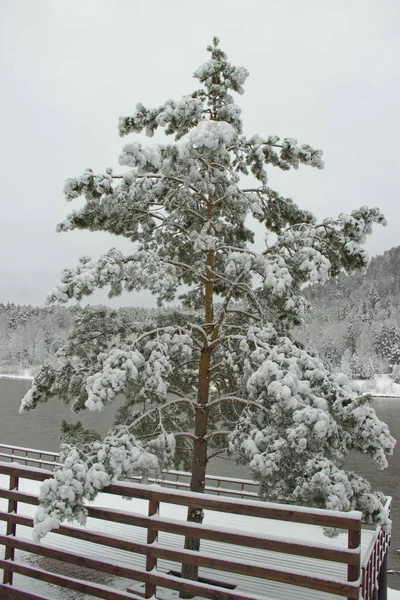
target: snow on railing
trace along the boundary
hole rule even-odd
[[[375,530],[361,566],[362,596],[364,600],[373,600],[381,587],[385,586],[386,560],[391,535],[385,534],[379,525]],[[223,498],[257,499],[258,484],[250,480],[233,478],[220,476],[208,475],[206,481],[206,493],[225,497]],[[0,460],[4,460],[22,463],[26,465],[41,467],[48,470],[58,465],[59,454],[54,452],[40,450],[4,444],[0,444]],[[183,471],[174,471],[163,472],[161,479],[148,481],[151,483],[156,483],[164,487],[189,491],[190,474]],[[348,567],[350,579],[356,579],[356,566],[352,565]],[[349,548],[359,546],[359,539],[349,539]],[[385,507],[390,517],[391,498],[387,498]],[[140,482],[141,478],[130,478],[130,482]],[[310,510],[303,508],[304,512]]]
[[[235,478],[217,475],[207,475],[205,491],[212,494],[245,499],[257,499],[259,484],[249,479]],[[55,452],[51,452],[4,444],[0,444],[0,460],[9,460],[28,465],[46,468],[52,468],[59,465],[59,454]],[[163,486],[175,489],[190,489],[190,473],[176,470],[170,470],[164,471],[158,479],[149,479],[149,483],[156,483]],[[130,480],[140,482],[141,477],[132,477]]]
[[[19,526],[32,527],[33,519],[27,512],[26,505],[38,505],[38,499],[33,487],[27,487],[26,481],[40,482],[48,478],[49,470],[3,462],[0,466],[0,475],[9,477],[9,487],[0,488],[0,497],[8,501],[7,510],[0,510],[0,521],[6,521],[6,533],[0,535],[0,544],[5,545],[5,556],[0,562],[4,575],[0,590],[12,590],[14,573],[109,600],[135,597],[136,592],[125,591],[94,582],[97,574],[84,578],[66,576],[64,571],[53,572],[47,557],[76,567],[77,573],[83,567],[104,575],[113,576],[144,583],[146,599],[154,596],[160,587],[206,598],[224,600],[256,600],[268,596],[265,587],[270,581],[294,592],[285,598],[298,598],[297,587],[309,589],[311,597],[321,598],[321,594],[333,594],[350,599],[358,600],[361,583],[360,572],[360,552],[361,513],[354,511],[348,513],[213,496],[129,482],[118,482],[104,489],[105,494],[111,495],[111,509],[88,505],[89,522],[86,528],[62,525],[52,533],[51,545],[33,543],[27,535],[20,536]],[[264,523],[264,518],[295,523],[341,528],[348,531],[348,548],[329,542],[320,543],[304,539],[269,535],[270,524]],[[220,581],[202,579],[195,581],[181,578],[179,573],[181,564],[193,564],[205,569],[212,569]],[[216,526],[186,522],[185,517],[188,506],[193,508],[215,512],[219,515]],[[231,523],[237,516],[258,518],[255,531],[234,528]],[[121,497],[135,499],[134,509],[144,502],[144,512],[132,512],[118,509]],[[183,539],[188,536],[207,541],[197,553],[182,547]],[[16,550],[43,557],[39,568],[31,561],[26,562]],[[67,551],[63,536],[80,541]],[[298,559],[299,569],[286,564],[290,554]],[[322,563],[335,564],[335,570],[322,569]],[[224,574],[229,576],[230,587],[223,583]],[[18,512],[19,503],[25,504],[22,515]],[[141,566],[136,562],[141,555],[145,559]],[[28,597],[23,589],[19,598]],[[171,571],[170,563],[175,563],[175,571]],[[20,481],[24,482],[24,492],[20,488]],[[224,521],[229,527],[220,526]]]

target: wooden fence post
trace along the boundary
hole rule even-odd
[[[159,502],[154,500],[149,500],[148,511],[148,517],[159,513]],[[155,529],[148,528],[147,533],[147,544],[151,544],[158,540],[158,531]],[[146,558],[146,571],[152,571],[157,565],[157,558],[150,554]],[[145,598],[150,598],[155,595],[156,591],[156,586],[150,582],[146,582],[145,589]]]
[[[10,522],[12,521],[8,519],[6,529],[6,535],[9,536],[9,535],[16,536],[16,523]],[[13,581],[13,572],[8,570],[4,569],[3,576],[3,583],[12,585]],[[9,490],[18,490],[19,481],[19,477],[13,476],[15,475],[10,475]],[[4,556],[5,560],[14,560],[15,549],[6,545]],[[14,512],[17,513],[17,504],[18,504],[16,500],[9,499],[8,504],[8,508],[7,512],[10,513]]]
[[[380,570],[378,577],[378,600],[387,600],[387,559],[388,555],[386,551]]]
[[[361,522],[358,522],[358,530],[348,530],[348,548],[351,549],[359,548],[361,541]],[[357,581],[360,576],[360,572],[361,552],[359,556],[359,561],[357,565],[348,565],[348,578],[347,576],[349,582]]]

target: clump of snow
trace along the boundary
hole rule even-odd
[[[179,101],[169,100],[166,101],[165,106],[160,112],[156,118],[157,125],[164,126],[173,120],[178,120],[191,119],[194,121],[200,119],[203,111],[203,104],[200,99],[189,96],[183,96]]]
[[[85,403],[86,407],[93,411],[101,411],[105,404],[112,402],[118,394],[122,392],[125,388],[128,380],[135,380],[138,376],[138,369],[144,364],[144,359],[140,352],[130,351],[130,352],[115,348],[113,348],[105,359],[103,366],[103,370],[88,378],[86,387],[88,394],[88,398]]]
[[[216,148],[221,143],[225,145],[230,145],[238,135],[232,125],[223,121],[218,121],[204,120],[199,122],[196,128],[191,133],[189,137],[191,143],[194,148],[205,147],[212,149]]]
[[[92,501],[103,488],[122,478],[138,475],[145,478],[158,476],[175,452],[175,436],[162,434],[153,441],[152,453],[145,450],[140,442],[132,434],[127,427],[119,427],[105,437],[103,441],[94,443],[89,451],[88,446],[81,450],[66,444],[61,445],[60,459],[63,464],[54,471],[53,478],[45,480],[40,488],[39,499],[40,505],[35,515],[33,536],[35,541],[39,541],[52,530],[59,527],[60,522],[65,520],[69,521],[76,520],[84,526],[87,517],[86,501]],[[160,455],[161,463],[156,454]]]
[[[123,166],[144,168],[148,165],[156,169],[160,167],[162,163],[161,151],[159,146],[144,147],[138,141],[124,146],[119,158],[119,164]]]

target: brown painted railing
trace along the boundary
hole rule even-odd
[[[364,557],[362,564],[362,596],[363,600],[373,600],[384,596],[379,593],[382,586],[386,586],[386,562],[390,541],[390,534],[386,533],[382,530],[381,526],[377,526],[375,530],[368,549]],[[386,502],[385,509],[390,518],[391,503],[392,498],[388,497]]]
[[[368,549],[364,556],[361,568],[362,574],[362,600],[374,600],[376,596],[381,597],[382,587],[386,587],[386,563],[390,540],[390,535],[384,533],[381,527],[377,527]],[[251,480],[208,475],[206,479],[206,493],[220,496],[250,499],[257,499],[258,484]],[[0,444],[0,460],[18,462],[27,465],[37,466],[52,470],[58,465],[59,453],[52,452],[4,444]],[[187,490],[189,486],[190,473],[174,470],[168,472],[164,472],[159,479],[149,481],[164,487]],[[385,509],[390,517],[391,498],[387,498]],[[141,482],[140,477],[134,477],[132,481]]]
[[[0,444],[0,461],[9,461],[18,462],[27,465],[53,469],[59,459],[59,454],[57,453],[41,450],[33,449],[12,445]]]
[[[208,494],[196,494],[128,482],[113,484],[104,490],[107,494],[141,499],[148,502],[148,516],[140,514],[88,506],[89,517],[142,528],[147,532],[147,540],[136,540],[100,533],[89,528],[79,528],[63,525],[55,531],[57,536],[65,536],[131,552],[132,556],[140,554],[146,558],[145,566],[135,568],[92,558],[84,550],[79,554],[33,542],[19,536],[18,525],[33,526],[32,518],[18,513],[18,503],[38,505],[37,495],[19,491],[19,479],[41,481],[49,477],[49,470],[3,462],[0,466],[0,473],[9,477],[9,487],[0,489],[0,497],[8,500],[8,510],[0,511],[0,519],[7,522],[6,534],[0,535],[0,544],[5,545],[5,557],[0,562],[5,576],[0,591],[13,593],[13,577],[15,573],[109,600],[128,598],[135,598],[135,594],[79,579],[56,574],[44,569],[42,564],[39,570],[19,560],[14,551],[19,550],[134,581],[145,583],[146,597],[153,596],[158,586],[206,598],[222,600],[254,600],[260,597],[243,590],[228,590],[221,585],[185,580],[163,569],[158,560],[167,560],[177,564],[188,563],[215,570],[257,579],[273,581],[338,595],[350,599],[358,599],[360,584],[360,546],[361,514],[357,512],[345,513],[242,500],[217,498]],[[159,516],[159,506],[163,503],[255,517],[346,529],[348,533],[348,549],[328,545],[278,539],[264,534],[241,533],[217,526],[209,527]],[[300,556],[347,565],[348,581],[315,576],[313,572],[294,572],[289,569],[281,569],[260,561],[264,550]],[[194,552],[161,541],[159,532],[212,540],[216,547],[212,553]],[[260,562],[231,560],[225,546],[218,546],[219,542],[241,546],[245,557],[247,548],[259,548]],[[26,592],[19,592],[18,598],[41,598]],[[292,598],[296,598],[295,586]]]
[[[247,479],[233,478],[222,476],[206,475],[206,493],[214,494],[218,496],[233,497],[258,500],[258,492],[259,484],[251,480]],[[15,461],[27,465],[51,469],[58,464],[59,457],[58,453],[4,444],[0,444],[0,460],[4,461],[9,460]],[[151,478],[149,482],[154,483],[174,489],[189,490],[190,473],[174,470],[162,472],[161,477],[156,480]],[[132,481],[141,482],[141,477],[133,477]]]

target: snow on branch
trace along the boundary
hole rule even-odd
[[[81,524],[85,524],[87,516],[85,502],[92,501],[103,488],[120,479],[133,476],[150,477],[157,477],[163,468],[167,467],[175,451],[175,440],[173,435],[163,433],[153,440],[149,453],[130,431],[128,427],[119,427],[106,436],[103,441],[87,445],[80,449],[65,444],[61,446],[60,460],[63,464],[55,470],[53,478],[44,481],[41,487],[39,498],[40,505],[34,518],[34,540],[39,541],[50,531],[59,527],[60,522],[76,520]]]
[[[139,251],[130,257],[125,257],[118,249],[112,249],[95,263],[88,257],[82,257],[76,269],[64,269],[61,276],[61,280],[57,287],[47,295],[47,303],[59,302],[64,303],[72,299],[80,300],[84,297],[92,294],[97,289],[110,285],[109,297],[120,295],[124,288],[128,291],[139,290],[146,288],[159,295],[160,300],[173,300],[179,283],[175,266],[167,263],[154,254],[146,251]]]
[[[380,468],[386,467],[386,454],[392,454],[395,443],[386,424],[381,422],[365,397],[360,397],[344,375],[329,375],[319,358],[298,347],[286,337],[279,337],[271,327],[262,329],[253,325],[240,343],[242,373],[249,399],[264,406],[269,415],[268,419],[254,419],[251,405],[245,408],[229,438],[231,452],[243,460],[249,461],[253,474],[260,482],[262,493],[272,499],[286,496],[289,500],[343,510],[355,508],[363,510],[365,518],[372,521],[383,518],[384,511],[380,496],[371,492],[366,483],[353,474],[348,474],[339,466],[347,452],[355,448],[370,455]],[[316,472],[310,476],[311,466]]]
[[[103,366],[102,371],[88,377],[86,383],[86,389],[88,394],[88,398],[85,403],[86,407],[92,411],[102,411],[105,405],[111,403],[116,397],[120,393],[124,391],[129,381],[134,381],[138,379],[140,367],[143,367],[145,360],[142,354],[137,351],[125,351],[114,347],[109,353],[103,362]]]
[[[175,133],[177,140],[190,130],[194,123],[199,122],[204,112],[203,101],[194,96],[183,96],[179,101],[169,100],[163,105],[156,109],[147,109],[140,103],[136,105],[136,109],[131,117],[121,117],[119,120],[119,133],[121,137],[133,133],[140,133],[144,130],[148,137],[152,137],[158,127],[165,127],[165,133],[168,135]]]
[[[103,195],[112,192],[113,186],[112,169],[107,169],[105,174],[95,175],[92,169],[88,168],[81,177],[67,179],[65,183],[63,192],[67,201],[71,201],[82,195],[85,195],[87,200],[98,202]]]

